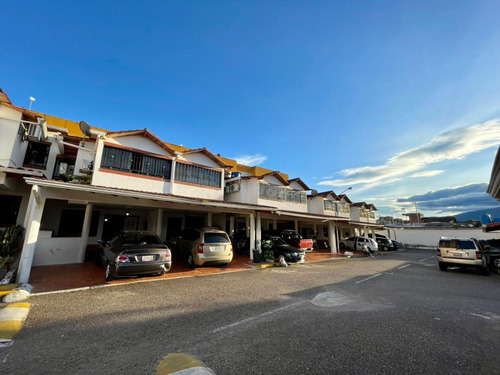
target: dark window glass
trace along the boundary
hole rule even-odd
[[[57,237],[81,237],[83,224],[84,220],[85,211],[81,210],[70,210],[66,209],[62,210],[60,219],[59,226],[57,233]]]
[[[206,168],[178,162],[176,165],[175,174],[175,180],[177,181],[189,183],[198,185],[214,187],[219,188],[221,187],[221,172]]]
[[[65,177],[63,176],[73,175],[74,171],[75,159],[71,158],[57,158],[54,170],[53,177],[55,179],[60,179]]]
[[[101,167],[109,169],[162,178],[168,180],[170,179],[171,167],[171,161],[167,159],[159,158],[136,152],[106,146],[105,145],[101,162]]]
[[[29,141],[25,157],[23,164],[26,165],[38,167],[45,167],[47,163],[48,158],[50,149],[50,144]]]
[[[150,234],[134,233],[128,233],[122,237],[121,242],[121,246],[134,245],[141,245],[139,246],[148,245],[153,245],[162,244],[161,240],[155,235]]]
[[[7,227],[16,225],[16,222],[21,202],[22,198],[21,196],[0,195],[0,227]]]
[[[205,233],[204,238],[205,236],[204,242],[207,243],[229,243],[230,241],[228,237],[225,233]]]

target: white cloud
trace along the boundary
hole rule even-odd
[[[259,154],[256,154],[252,155],[244,155],[232,158],[234,159],[240,164],[250,166],[255,166],[260,164],[267,160],[267,156],[264,156]]]
[[[439,175],[445,172],[444,170],[434,170],[430,171],[426,171],[413,174],[409,177],[415,178],[426,177],[431,177]]]
[[[319,182],[319,185],[338,186],[348,186],[358,184],[366,184],[371,187],[392,182],[396,179],[425,168],[433,164],[447,160],[460,160],[471,154],[493,147],[497,147],[500,142],[500,118],[466,128],[457,129],[440,134],[425,145],[400,153],[391,158],[384,164],[376,166],[367,166],[343,170],[338,172],[346,178]],[[430,177],[422,171],[418,177]],[[413,177],[417,177],[418,173],[414,173]],[[363,187],[364,191],[369,187]]]

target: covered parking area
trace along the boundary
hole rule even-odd
[[[96,245],[98,240],[110,236],[115,230],[128,229],[145,230],[155,232],[165,241],[178,230],[186,226],[218,226],[232,234],[237,227],[244,228],[250,239],[250,248],[256,248],[255,235],[256,212],[274,209],[270,207],[177,196],[169,194],[159,194],[49,180],[38,178],[25,178],[26,183],[31,186],[31,191],[24,225],[26,229],[25,240],[22,249],[17,278],[17,282],[29,282],[32,266],[41,266],[84,263],[88,254],[89,245]],[[254,255],[250,252],[249,260]]]

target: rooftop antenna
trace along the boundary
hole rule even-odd
[[[31,110],[32,105],[35,100],[36,102],[36,99],[34,97],[30,96],[30,101],[29,110]]]
[[[84,121],[80,121],[79,125],[80,129],[84,136],[83,143],[82,141],[82,146],[86,145],[85,144],[85,137],[90,137],[91,135],[91,128],[88,123],[87,123]]]

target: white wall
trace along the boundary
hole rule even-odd
[[[17,134],[20,126],[21,113],[10,108],[0,105],[0,164],[6,167],[19,167],[22,165],[22,161],[17,161],[17,156],[14,151],[20,144],[21,137]]]
[[[389,233],[390,233],[389,237],[397,240],[405,244],[418,247],[418,246],[429,247],[437,247],[440,237],[455,237],[466,238],[473,237],[479,239],[487,239],[500,238],[500,233],[486,233],[480,229],[402,229],[390,229]],[[388,230],[378,231],[376,232],[388,236]]]
[[[199,198],[219,200],[224,200],[224,193],[223,188],[207,188],[202,186],[190,185],[181,183],[177,181],[175,183],[174,194],[182,196],[186,196],[190,197]]]
[[[79,252],[84,241],[80,238],[40,238],[39,236],[36,245],[33,262],[33,266],[47,265],[62,264],[79,263]]]
[[[206,155],[201,152],[198,153],[193,153],[179,156],[179,160],[184,160],[192,163],[201,165],[213,168],[219,169],[222,167]]]
[[[168,152],[150,139],[144,136],[140,135],[132,135],[130,136],[125,136],[113,138],[106,139],[106,142],[113,143],[127,147],[134,148],[138,150],[142,150],[151,153],[167,156],[173,156]]]
[[[316,196],[311,198],[307,198],[308,206],[308,212],[310,213],[323,214],[324,210],[323,201],[323,197],[319,196]]]

